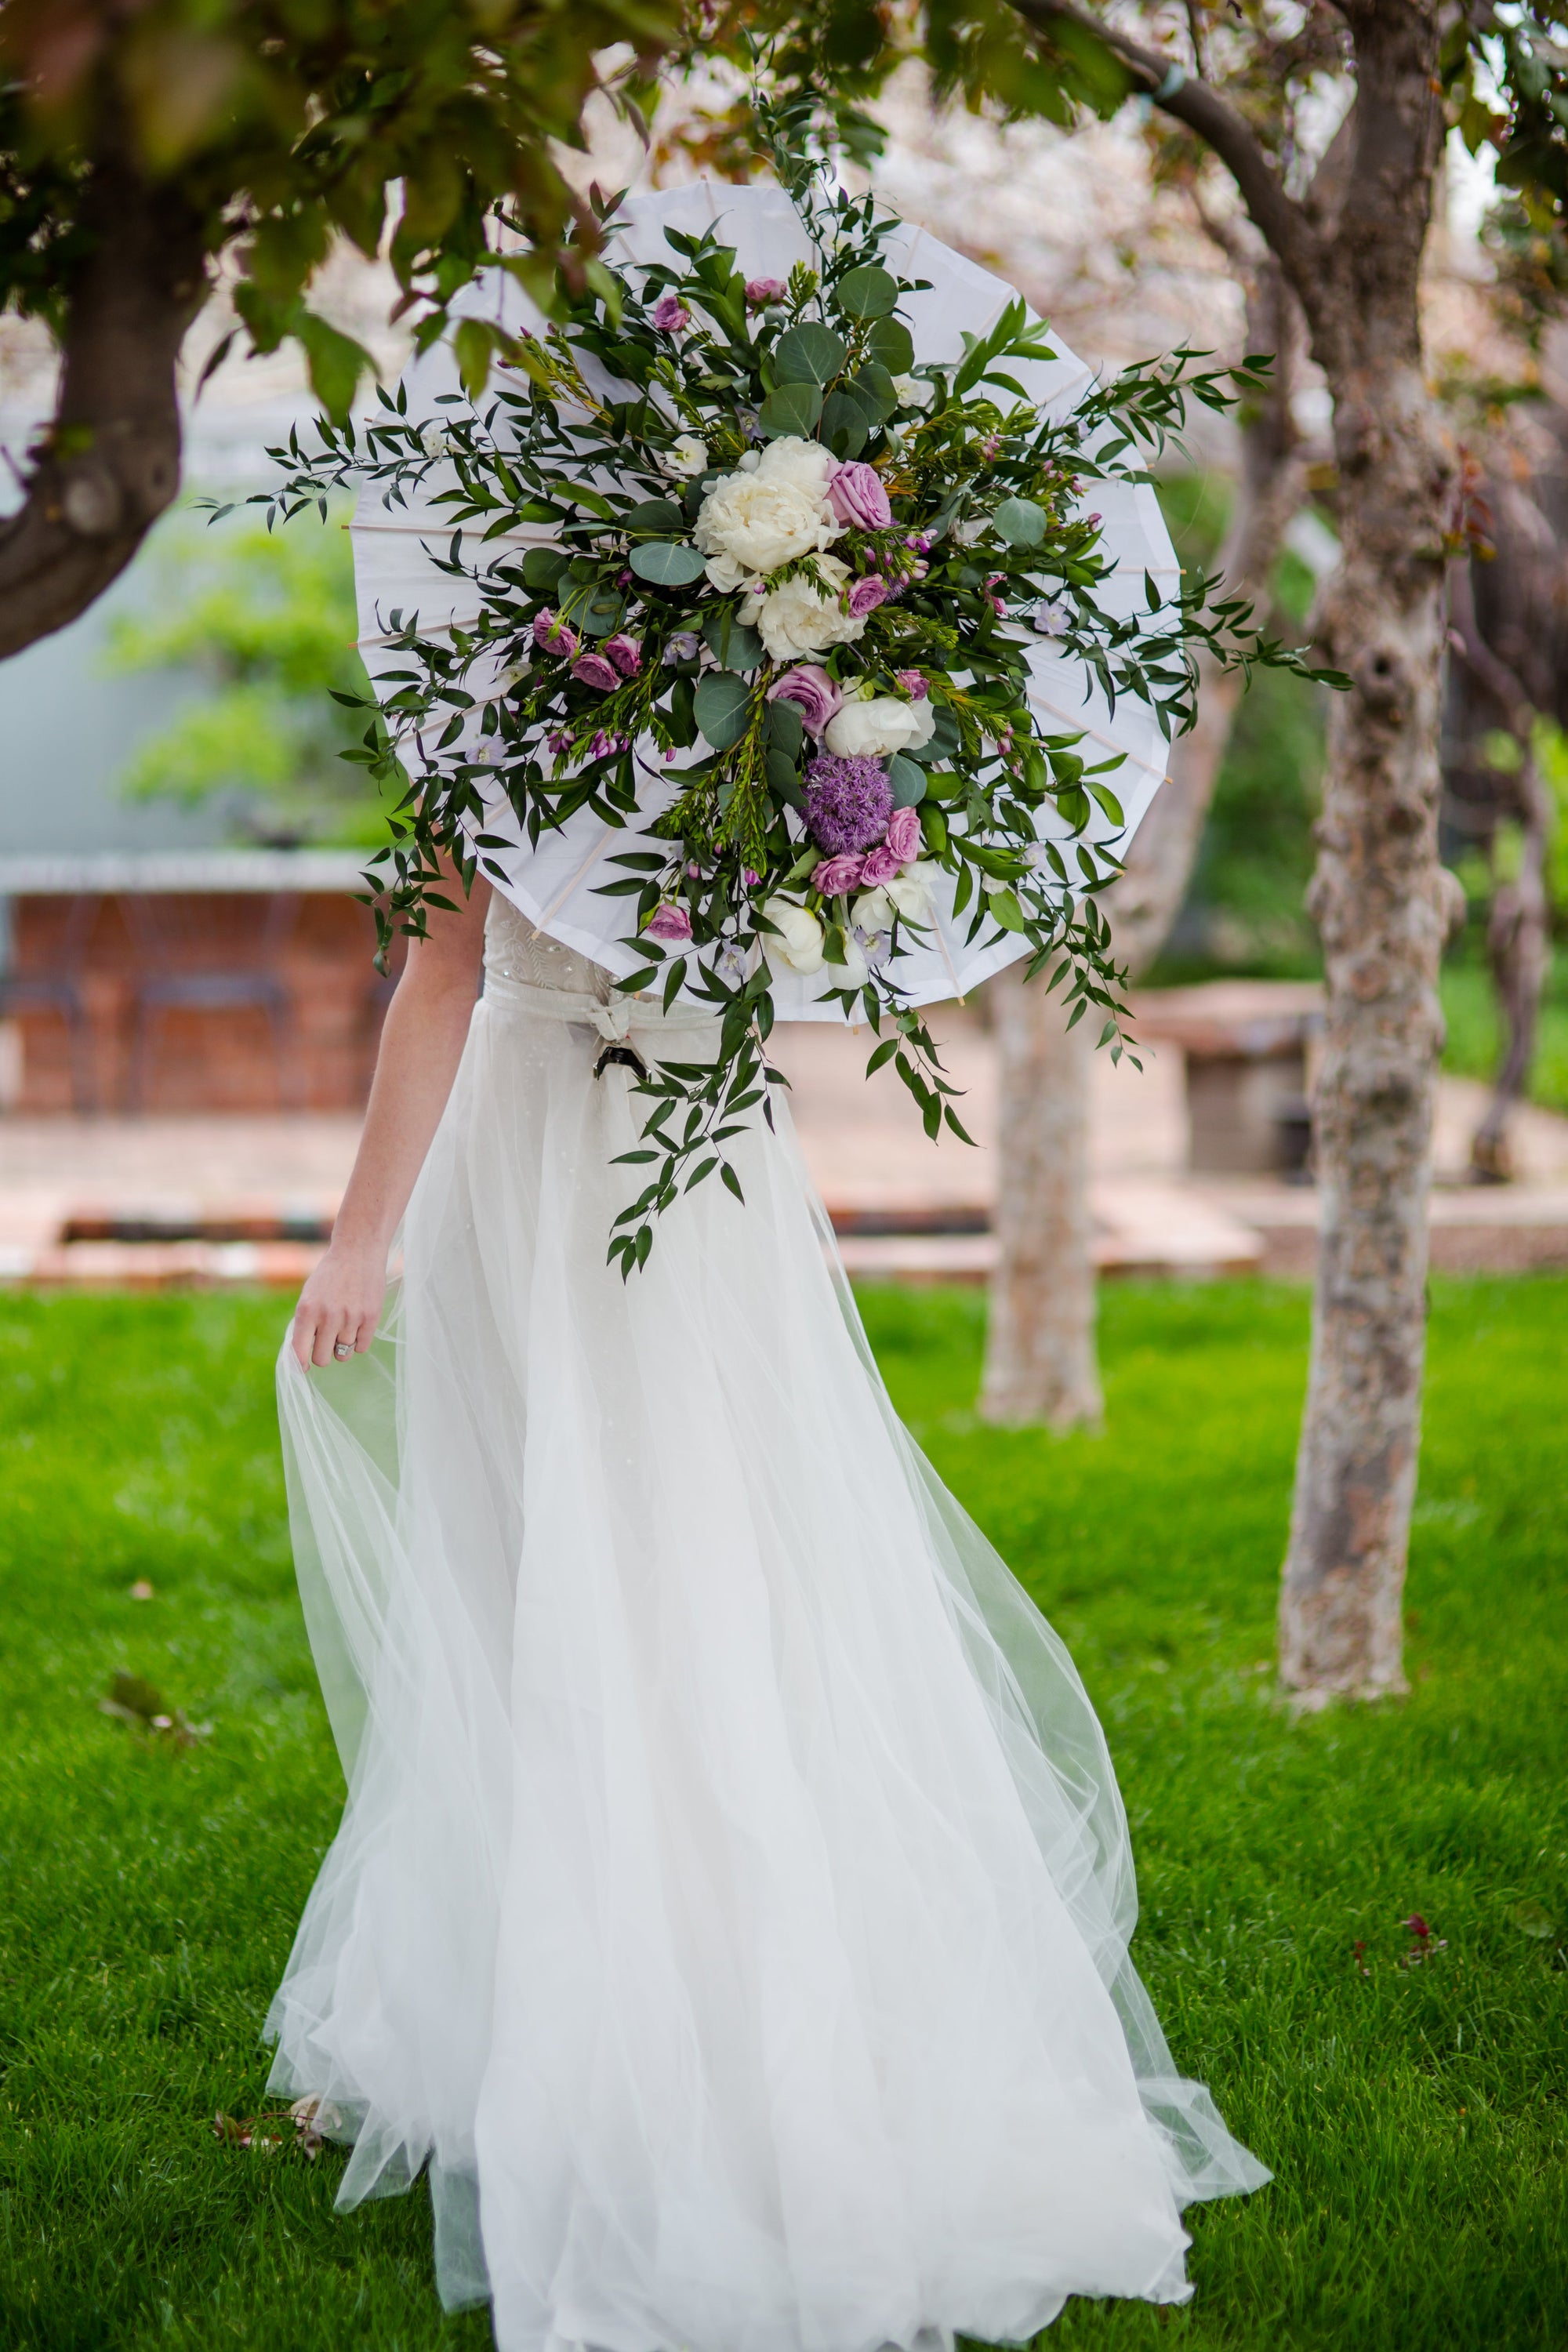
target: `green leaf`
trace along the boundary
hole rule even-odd
[[[760,666],[763,650],[760,635],[741,621],[734,606],[727,604],[709,613],[702,624],[702,636],[724,668],[750,673]]]
[[[912,807],[919,804],[925,795],[928,780],[922,769],[904,753],[897,752],[887,762],[887,773],[891,785],[894,808]]]
[[[893,375],[908,373],[914,364],[914,348],[910,330],[900,320],[885,316],[878,319],[869,331],[867,347],[871,356]]]
[[[868,436],[868,420],[864,410],[847,390],[839,390],[829,396],[823,409],[821,422],[821,437],[839,459],[847,461],[856,458],[866,445]]]
[[[988,907],[993,919],[1005,929],[1017,932],[1026,929],[1026,919],[1015,893],[1010,888],[989,893]]]
[[[822,412],[823,397],[820,388],[813,383],[795,382],[781,384],[763,403],[758,415],[761,430],[768,438],[812,436]]]
[[[874,426],[883,424],[892,415],[899,403],[892,378],[886,368],[874,362],[863,367],[847,383],[845,389],[860,403]]]
[[[704,575],[704,561],[694,546],[656,541],[632,549],[628,560],[630,569],[640,578],[658,587],[678,587],[690,584]]]
[[[832,290],[833,298],[845,314],[860,320],[885,318],[896,309],[899,297],[897,282],[888,271],[876,264],[858,266],[838,280]]]
[[[559,548],[535,547],[528,550],[523,558],[521,568],[524,583],[530,588],[551,593],[556,589],[569,559]]]
[[[766,730],[769,742],[794,759],[798,756],[804,745],[804,725],[799,706],[786,698],[780,698],[767,703]]]
[[[301,310],[294,330],[305,351],[312,389],[334,423],[342,424],[347,420],[361,373],[374,366],[369,353],[358,343],[310,311]]]
[[[1042,509],[1032,501],[1010,496],[999,505],[993,519],[997,531],[1007,543],[1017,546],[1037,546],[1043,541],[1047,525],[1047,518]]]
[[[773,745],[765,751],[765,764],[770,788],[775,795],[788,805],[801,811],[806,807],[805,795],[794,761],[788,753]]]
[[[789,330],[780,340],[773,355],[777,383],[801,383],[824,386],[841,372],[847,355],[846,342],[833,330],[818,322],[805,322]]]
[[[681,530],[685,520],[680,508],[670,499],[656,499],[641,502],[631,509],[623,519],[626,528],[634,530],[658,531],[668,533]]]
[[[727,670],[710,671],[698,681],[693,700],[697,724],[712,750],[722,751],[739,741],[745,732],[748,722],[751,691],[742,678]]]

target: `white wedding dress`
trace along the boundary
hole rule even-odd
[[[401,1284],[371,1353],[309,1375],[283,1350],[279,1387],[296,1560],[350,1795],[268,2018],[277,2091],[322,2095],[329,2127],[353,2142],[339,2203],[403,2189],[429,2164],[439,2289],[448,2305],[489,2296],[502,2352],[851,2352],[1029,2338],[1074,2294],[1184,2299],[1183,2204],[1257,2187],[1269,2176],[1228,2134],[1205,2089],[1178,2076],[1127,1950],[1136,1903],[1126,1823],[1100,1727],[1063,1646],[900,1428],[878,1374],[785,1111],[738,1153],[746,1206],[710,1180],[661,1222],[649,1266],[626,1283],[605,1261],[608,1229],[637,1171],[611,1165],[639,1125],[625,1067],[594,1075],[602,1040],[626,1026],[602,970],[542,937],[498,895],[488,924],[486,982],[452,1097],[405,1217]],[[713,1051],[713,1026],[636,1006],[632,1044],[678,1060]]]

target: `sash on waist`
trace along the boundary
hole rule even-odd
[[[533,1017],[589,1027],[608,1045],[622,1044],[635,1033],[694,1032],[718,1029],[721,1016],[705,1007],[679,999],[667,1013],[657,998],[615,994],[606,1003],[584,992],[547,988],[517,977],[500,968],[486,968],[484,1002],[525,1013]]]

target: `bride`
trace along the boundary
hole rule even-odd
[[[637,1063],[711,1054],[718,1033],[701,1013],[611,1000],[610,979],[479,882],[414,945],[387,1022],[361,1150],[328,1253],[305,1287],[279,1369],[282,1426],[300,1589],[350,1792],[268,2019],[275,2090],[319,2098],[321,2126],[353,2144],[338,2203],[403,2190],[428,2166],[442,2301],[489,2300],[501,2352],[848,2352],[1029,2338],[1074,2294],[1185,2299],[1184,2204],[1256,2188],[1268,2177],[1173,2063],[1127,1950],[1137,1906],[1126,1823],[1100,1728],[1063,1646],[900,1428],[879,1376],[785,1109],[737,1151],[745,1205],[709,1183],[662,1220],[649,1266],[626,1282],[604,1259],[637,1135]]]

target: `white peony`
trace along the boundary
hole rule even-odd
[[[869,978],[870,967],[863,950],[853,933],[845,935],[843,941],[844,963],[825,967],[831,974],[835,984],[846,987],[859,987]]]
[[[693,478],[700,476],[710,465],[710,453],[704,442],[693,435],[685,434],[677,437],[669,450],[665,453],[661,462],[666,471],[678,477]]]
[[[723,593],[803,556],[826,550],[844,529],[826,503],[826,489],[833,457],[818,445],[788,438],[771,444],[753,467],[721,476],[703,500],[693,532],[698,548],[708,558],[707,570],[710,583]]]
[[[857,929],[868,936],[891,930],[895,910],[893,902],[885,888],[877,887],[858,895],[852,903],[852,917]]]
[[[893,377],[893,387],[900,406],[925,410],[931,408],[935,397],[935,388],[928,380],[909,374],[900,374]]]
[[[820,922],[805,906],[776,895],[766,901],[762,911],[782,938],[764,933],[764,946],[770,955],[776,952],[783,962],[803,976],[814,973],[823,967],[824,929]]]
[[[827,750],[839,756],[881,758],[929,740],[933,727],[928,703],[914,704],[893,697],[874,697],[847,701],[828,724],[824,736]]]
[[[817,558],[817,568],[829,587],[825,595],[811,580],[799,574],[770,591],[752,617],[771,658],[781,665],[816,658],[835,644],[855,642],[864,634],[865,620],[839,609],[838,594],[850,577],[847,565],[832,556],[822,555]]]
[[[882,886],[889,899],[903,917],[917,922],[929,920],[933,908],[933,883],[938,869],[928,861],[916,861]]]

